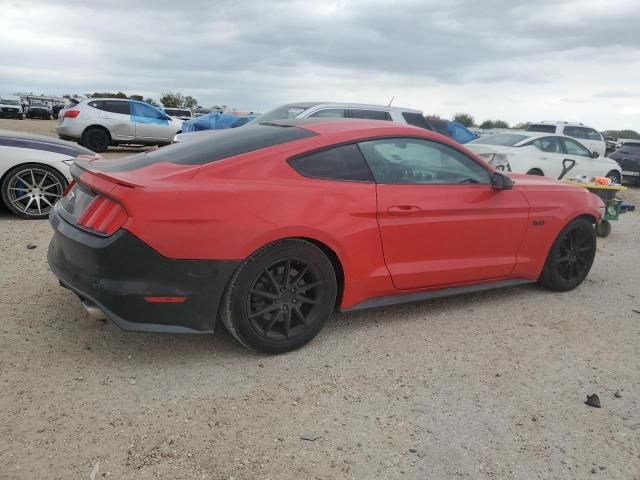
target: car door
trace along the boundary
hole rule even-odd
[[[135,127],[130,117],[129,101],[125,100],[97,100],[89,103],[89,106],[99,109],[99,123],[109,130],[111,137],[115,140],[123,141],[133,140],[135,136]]]
[[[524,146],[533,145],[538,151],[530,150],[530,154],[533,161],[528,165],[527,169],[540,169],[545,176],[556,179],[561,175],[563,167],[563,161],[566,157],[564,147],[560,140],[563,137],[557,136],[550,136],[537,138]]]
[[[476,282],[508,277],[516,265],[518,248],[526,231],[528,219],[528,203],[518,190],[493,190],[490,184],[491,171],[462,152],[437,142],[413,138],[389,138],[362,142],[359,146],[371,169],[377,184],[377,214],[385,261],[397,289],[419,289]]]
[[[592,158],[592,152],[579,142],[570,138],[564,137],[559,137],[565,152],[565,158],[571,159],[576,161],[575,165],[567,174],[567,178],[585,175],[590,178],[598,175],[605,176],[609,171],[601,172],[602,168],[596,160],[596,159]]]
[[[169,142],[176,132],[170,127],[170,123],[168,115],[156,108],[143,102],[134,101],[130,101],[131,111],[131,119],[135,125],[135,134],[136,140],[145,143],[157,141],[162,142]]]

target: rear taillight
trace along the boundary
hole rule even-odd
[[[74,180],[72,180],[66,187],[63,192],[63,195],[61,196],[65,197],[72,188],[76,185],[76,181]]]
[[[79,115],[80,111],[78,110],[66,110],[63,115],[63,118],[75,118]]]
[[[102,234],[111,235],[124,225],[128,217],[127,213],[123,207],[118,203],[104,196],[96,196],[83,213],[77,222],[77,224],[85,228]]]

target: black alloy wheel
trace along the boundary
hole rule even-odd
[[[104,130],[100,128],[90,128],[83,133],[81,141],[81,144],[86,147],[95,152],[99,153],[103,152],[107,150],[110,144],[110,138],[108,133]]]
[[[607,174],[607,178],[611,180],[612,183],[617,184],[621,184],[622,178],[621,179],[621,174],[617,171],[611,171]]]
[[[336,299],[336,277],[330,261],[318,247],[304,240],[291,239],[272,244],[260,250],[241,265],[227,287],[221,311],[222,320],[227,328],[240,343],[253,350],[269,353],[282,353],[300,347],[317,335],[333,312]]]
[[[586,218],[578,218],[567,225],[559,234],[550,251],[542,274],[539,280],[542,285],[553,290],[562,291],[571,290],[580,284],[586,277],[590,270],[594,260],[596,251],[596,234],[593,226]]]

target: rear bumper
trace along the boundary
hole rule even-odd
[[[124,229],[109,237],[100,237],[84,231],[71,225],[61,218],[58,212],[59,205],[55,205],[50,217],[54,232],[48,251],[48,261],[51,269],[63,285],[76,293],[92,316],[97,319],[100,312],[124,330],[147,332],[180,333],[212,333],[215,326],[219,304],[227,283],[240,262],[223,260],[174,260],[164,257]],[[183,303],[149,303],[144,297],[186,297]]]

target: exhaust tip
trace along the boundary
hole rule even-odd
[[[106,314],[98,307],[94,304],[86,300],[82,300],[82,305],[85,309],[90,318],[94,320],[106,320],[107,318]]]

